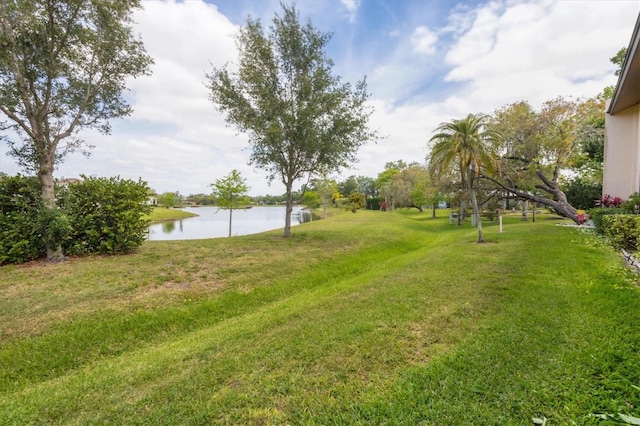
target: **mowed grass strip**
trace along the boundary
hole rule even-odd
[[[385,238],[384,242],[368,237],[377,225],[363,220],[364,214],[359,217],[344,216],[347,220],[329,225],[318,222],[308,228],[317,230],[319,237],[311,239],[302,231],[285,240],[277,232],[251,237],[170,243],[150,242],[136,255],[110,258],[78,259],[59,265],[38,265],[5,268],[0,283],[3,310],[0,317],[3,336],[0,355],[0,389],[19,387],[26,381],[56,377],[100,356],[112,356],[147,342],[154,342],[252,310],[261,305],[289,295],[300,289],[309,288],[368,267],[370,262],[412,249],[411,239],[401,233]],[[355,227],[362,231],[351,238],[339,230]],[[423,244],[414,237],[413,248]],[[398,216],[394,222],[403,222]]]
[[[92,274],[109,283],[92,306],[88,296],[77,301],[85,307],[57,316],[59,320],[44,326],[27,321],[2,344],[3,391],[0,395],[0,423],[264,424],[527,424],[533,416],[546,417],[555,424],[596,422],[589,414],[597,412],[638,412],[638,289],[634,278],[625,271],[615,253],[574,230],[556,227],[552,221],[539,220],[536,224],[507,220],[505,234],[498,234],[496,224],[484,225],[489,244],[475,245],[473,228],[450,226],[445,219],[432,220],[415,212],[358,212],[295,228],[293,239],[284,240],[275,233],[224,240],[146,245],[139,254],[118,259],[81,259],[59,268],[3,268],[1,272],[49,271],[53,283],[64,279],[69,297],[85,287],[100,286],[102,280],[86,281]],[[20,284],[0,283],[14,295],[2,301],[8,305],[38,283],[25,276]],[[178,271],[159,281],[151,278],[168,260]],[[74,339],[90,328],[105,330],[97,340]],[[97,271],[119,267],[122,279],[111,281]],[[62,300],[49,302],[53,310],[67,312]],[[63,341],[53,356],[47,353],[59,338]],[[44,361],[29,360],[31,350]],[[200,262],[208,278],[194,268]],[[58,366],[58,356],[69,358]]]

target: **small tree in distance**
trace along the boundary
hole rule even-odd
[[[213,184],[209,185],[213,188],[213,194],[217,199],[217,204],[220,209],[229,209],[229,231],[228,236],[231,237],[232,233],[232,216],[233,210],[238,208],[247,203],[248,198],[247,193],[249,189],[244,178],[243,179],[239,171],[234,169],[230,174],[217,180]]]
[[[165,192],[157,197],[157,201],[159,206],[169,209],[175,207],[177,204],[177,194],[173,192]]]

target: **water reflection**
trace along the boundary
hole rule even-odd
[[[165,222],[161,223],[162,227],[162,232],[166,234],[167,233],[171,233],[175,230],[176,222],[178,221],[171,221],[169,222]]]
[[[164,222],[149,226],[148,240],[175,240],[228,237],[229,215],[229,210],[219,210],[215,207],[199,207],[197,208],[185,208],[184,210],[197,214],[197,217],[181,220]],[[271,207],[257,206],[253,208],[233,211],[232,235],[247,235],[285,227],[285,207],[281,206]],[[292,213],[291,222],[292,226],[312,221],[312,216],[310,212],[297,207]]]

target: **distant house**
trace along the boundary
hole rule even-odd
[[[83,180],[78,178],[61,178],[63,179],[58,179],[56,182],[59,186],[64,187],[66,187],[70,185],[81,183],[83,182]]]
[[[603,194],[625,198],[635,192],[640,192],[640,54],[638,50],[640,39],[640,14],[639,14],[613,96],[607,103],[605,121],[605,147],[603,189]]]
[[[153,194],[148,196],[146,202],[145,200],[144,204],[153,206],[157,206],[158,205],[157,196],[156,194]]]

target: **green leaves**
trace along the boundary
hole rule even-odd
[[[500,138],[499,134],[491,129],[487,128],[488,120],[487,116],[480,114],[476,115],[470,114],[465,118],[442,123],[437,127],[430,141],[432,145],[430,156],[430,170],[440,173],[447,171],[454,165],[458,166],[462,182],[466,182],[468,169],[471,168],[477,175],[482,167],[493,169],[495,160],[493,151],[493,147]]]
[[[42,256],[45,250],[41,217],[39,213],[40,205],[40,185],[36,178],[20,176],[8,176],[0,173],[0,264],[11,263],[20,263],[32,260]]]
[[[133,36],[130,24],[132,10],[140,6],[140,2],[71,0],[51,2],[42,0],[32,1],[19,0],[14,2],[3,2],[0,6],[0,43],[4,48],[0,54],[0,111],[10,119],[12,129],[22,136],[22,144],[12,142],[13,153],[28,170],[52,168],[54,163],[61,161],[64,154],[81,146],[81,141],[74,136],[79,127],[93,127],[104,133],[110,133],[109,119],[130,114],[131,108],[122,96],[127,78],[149,74],[149,67],[153,61],[146,53],[141,41]],[[69,138],[61,154],[57,149],[60,141]]]
[[[83,176],[84,182],[72,185],[62,191],[59,201],[61,207],[66,213],[73,227],[72,231],[68,238],[63,241],[64,248],[71,254],[81,255],[91,253],[114,254],[132,252],[146,240],[147,222],[141,217],[150,212],[151,207],[145,204],[149,191],[146,182],[118,178],[120,177],[100,178]]]
[[[294,181],[313,175],[321,175],[336,171],[355,161],[357,149],[368,141],[377,139],[377,132],[367,129],[368,120],[373,111],[366,103],[368,96],[365,79],[353,86],[341,83],[340,78],[330,73],[334,63],[326,55],[324,49],[330,38],[329,34],[320,32],[309,22],[301,24],[296,7],[283,5],[283,13],[275,16],[266,34],[260,21],[249,19],[236,36],[239,53],[238,72],[232,72],[227,67],[214,69],[207,76],[210,98],[218,110],[226,115],[227,122],[248,135],[251,148],[250,163],[266,171],[269,180],[280,179],[290,195]]]
[[[238,170],[234,169],[230,174],[217,180],[213,184],[209,185],[213,188],[213,194],[217,199],[217,204],[220,208],[227,209],[236,209],[247,203],[247,193],[249,188],[246,184],[246,180],[243,178]]]

